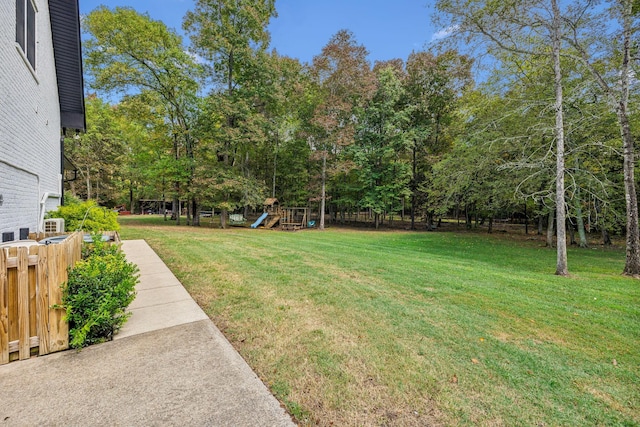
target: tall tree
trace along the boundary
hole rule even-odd
[[[305,185],[307,181],[309,149],[307,144],[297,136],[301,123],[301,118],[309,107],[309,100],[311,87],[309,75],[298,60],[279,55],[275,50],[264,56],[262,75],[259,80],[263,82],[259,88],[260,110],[266,119],[266,137],[263,144],[257,147],[258,151],[254,157],[253,168],[257,176],[267,183],[272,197],[278,197],[290,204],[307,205],[308,197]]]
[[[406,131],[409,121],[407,109],[401,102],[405,93],[401,78],[402,69],[387,65],[376,68],[376,89],[372,97],[362,106],[355,110],[357,120],[355,142],[350,148],[360,181],[363,185],[363,192],[360,206],[373,210],[375,227],[379,227],[381,214],[389,211],[406,196],[410,173],[409,166],[401,157],[408,147],[409,140]]]
[[[563,76],[560,57],[562,46],[562,35],[560,11],[556,0],[551,0],[551,23],[550,30],[552,42],[552,52],[554,76],[555,100],[554,108],[555,112],[556,156],[556,207],[557,229],[556,233],[557,237],[557,259],[556,274],[566,276],[568,273],[565,229],[566,231],[565,188],[565,149],[563,99]]]
[[[611,23],[606,20],[609,15],[583,8],[585,13],[562,17],[571,30],[563,37],[578,53],[570,55],[583,65],[586,73],[591,74],[605,96],[608,104],[617,115],[620,136],[623,144],[623,161],[626,208],[626,260],[623,274],[640,277],[640,238],[638,205],[635,180],[635,144],[629,116],[629,100],[631,80],[635,78],[631,67],[632,55],[636,48],[634,38],[637,32],[637,23],[638,7],[633,0],[615,0],[610,2],[610,12],[618,22],[618,29],[614,37],[615,44],[611,44],[607,34],[602,33],[599,29],[610,27]],[[609,56],[609,61],[603,61],[602,53]],[[588,5],[596,2],[588,1]],[[598,34],[608,38],[603,39]]]
[[[557,0],[539,0],[533,1],[513,0],[505,2],[497,2],[489,0],[470,2],[463,0],[438,0],[437,5],[439,10],[446,13],[450,19],[450,28],[455,28],[471,37],[480,37],[496,52],[503,52],[528,57],[545,58],[554,74],[555,101],[554,106],[555,116],[556,170],[556,213],[557,252],[556,275],[568,276],[565,227],[565,156],[563,94],[563,72],[560,58],[564,31],[563,20]]]
[[[215,144],[222,166],[211,165],[211,169],[200,169],[205,173],[212,174],[215,169],[225,170],[220,176],[230,180],[229,185],[217,186],[223,190],[251,181],[248,171],[248,165],[253,147],[265,140],[266,118],[260,108],[264,102],[260,97],[264,74],[262,70],[270,37],[267,28],[270,19],[276,16],[274,0],[198,0],[193,11],[187,12],[183,26],[190,35],[193,49],[208,64],[212,79],[213,87],[207,102],[211,111],[218,105],[217,114],[225,118],[215,133]],[[222,208],[223,225],[228,209]],[[239,180],[238,174],[244,178]]]
[[[251,68],[256,59],[255,52],[264,51],[268,46],[270,39],[267,27],[271,18],[277,16],[275,8],[275,0],[197,0],[193,11],[188,11],[185,17],[183,26],[190,36],[192,43],[192,47],[210,66],[214,80],[214,84],[221,86],[230,96],[243,82],[243,77],[251,73]]]
[[[128,202],[134,212],[135,201],[140,198],[162,200],[162,210],[167,221],[166,200],[172,200],[177,195],[173,193],[176,179],[184,189],[191,173],[187,157],[182,157],[176,161],[174,153],[174,141],[171,134],[171,123],[166,118],[165,105],[157,93],[147,91],[139,94],[125,96],[117,106],[117,110],[126,120],[128,124],[133,130],[127,139],[128,151],[128,160],[125,165],[128,177],[122,185],[124,190],[128,193]]]
[[[547,153],[543,137],[550,132],[544,127],[542,133],[533,125],[540,117],[540,111],[531,107],[525,108],[519,105],[516,87],[500,95],[485,87],[465,93],[461,103],[463,107],[456,111],[453,148],[442,157],[434,166],[428,189],[430,209],[439,214],[444,214],[453,210],[466,213],[467,226],[471,226],[471,217],[475,216],[478,221],[488,220],[488,232],[492,231],[494,218],[516,211],[524,205],[522,194],[532,198],[532,185],[536,191],[535,198],[548,199],[551,193],[549,180],[554,168],[542,159],[536,159],[535,171],[532,175],[529,167],[535,159],[527,159],[527,167],[518,167],[524,151],[531,157],[541,143]],[[534,145],[533,150],[529,149],[528,145]]]
[[[471,84],[470,66],[472,62],[469,58],[454,51],[448,51],[438,55],[423,51],[411,53],[407,60],[405,84],[407,109],[409,114],[410,123],[408,132],[412,141],[411,148],[412,179],[411,186],[411,228],[415,230],[415,217],[419,198],[425,194],[420,189],[425,175],[435,157],[443,153],[449,148],[451,141],[446,132],[457,106],[456,102],[462,93],[463,89]]]
[[[194,142],[191,133],[194,108],[200,75],[200,69],[192,57],[186,53],[180,37],[161,22],[152,20],[149,16],[140,14],[131,8],[119,7],[112,10],[102,6],[90,13],[83,22],[84,27],[91,37],[85,42],[85,63],[89,72],[93,79],[92,84],[95,88],[110,92],[129,93],[133,92],[142,93],[149,91],[155,93],[162,101],[174,146],[174,158],[177,164],[184,155],[187,159],[188,176],[193,174],[193,164]],[[175,176],[174,181],[175,198],[173,210],[180,223],[179,198],[184,191],[180,186],[180,180]]]
[[[345,147],[353,142],[354,126],[354,108],[362,103],[372,92],[374,85],[370,65],[367,59],[368,52],[364,46],[358,44],[353,34],[346,30],[339,30],[330,40],[321,53],[313,59],[313,72],[320,89],[320,98],[312,120],[316,131],[311,140],[315,150],[320,155],[321,165],[320,214],[319,229],[323,230],[325,226],[326,194],[328,161]]]
[[[123,172],[120,166],[126,154],[127,135],[123,128],[124,124],[115,108],[93,94],[86,99],[87,131],[83,134],[68,136],[65,140],[65,150],[78,168],[80,180],[70,182],[71,193],[76,197],[95,200],[99,203],[114,204],[118,197],[118,182],[122,179]]]

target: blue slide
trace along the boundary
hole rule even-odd
[[[267,211],[266,213],[265,211],[258,219],[256,222],[251,225],[251,228],[255,229],[256,228],[259,226],[268,215]]]

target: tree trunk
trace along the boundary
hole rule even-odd
[[[174,196],[172,207],[174,214],[176,222],[176,225],[180,225],[180,214],[181,216],[180,207],[180,202],[178,196]]]
[[[630,129],[628,113],[629,85],[631,73],[630,66],[632,43],[632,32],[634,17],[633,0],[621,0],[617,3],[621,6],[622,19],[621,26],[623,34],[623,55],[621,67],[618,73],[621,88],[620,97],[616,98],[614,91],[595,65],[596,61],[590,60],[588,53],[575,37],[572,41],[572,45],[579,51],[581,60],[591,72],[596,81],[607,96],[615,108],[623,144],[623,163],[626,211],[626,260],[623,275],[640,276],[640,233],[638,229],[639,218],[634,173],[634,140]]]
[[[192,222],[192,211],[191,198],[187,198],[186,205],[187,203],[186,221],[186,225],[193,225]]]
[[[279,137],[277,129],[275,134],[276,138],[276,143],[274,153],[273,171],[272,182],[272,198],[275,198],[276,188],[277,166],[277,159],[278,151]]]
[[[576,221],[579,238],[579,248],[588,248],[588,243],[585,230],[582,208],[582,203],[580,191],[580,186],[576,190],[575,198],[576,212]]]
[[[193,214],[192,225],[195,226],[199,226],[200,224],[199,206],[198,205],[195,198],[193,198],[191,202],[192,204],[192,216]]]
[[[90,200],[91,198],[91,190],[90,171],[88,167],[87,166],[86,177],[87,196],[87,200]]]
[[[163,181],[162,200],[163,200],[162,204],[163,220],[166,221],[167,221],[167,215],[166,202],[166,198],[164,186],[165,182],[163,177]]]
[[[551,0],[553,15],[553,36],[552,50],[554,74],[555,98],[555,114],[556,122],[555,126],[556,144],[556,192],[557,240],[556,244],[557,248],[557,264],[555,274],[565,276],[569,274],[568,270],[565,225],[565,178],[564,174],[565,170],[565,164],[563,100],[562,74],[560,57],[561,47],[561,18],[557,0]]]
[[[539,235],[539,236],[543,234],[543,215],[539,215],[538,218],[538,226],[537,235]]]
[[[492,214],[489,218],[488,228],[488,232],[490,235],[493,231],[493,226],[494,218]]]
[[[638,207],[637,196],[635,187],[634,166],[634,145],[628,124],[628,120],[625,116],[624,130],[624,183],[625,187],[626,217],[626,260],[623,274],[634,276],[640,275],[640,238],[638,216]]]
[[[326,150],[323,154],[322,162],[321,191],[320,217],[319,230],[325,230],[325,214],[326,192],[326,168],[327,154]]]
[[[133,201],[134,203],[133,196],[133,187],[131,183],[130,182],[129,189],[129,211],[134,214],[133,209]]]
[[[227,212],[227,210],[226,209],[222,209],[220,215],[221,228],[224,229],[226,228]]]
[[[567,222],[567,229],[569,233],[569,239],[570,245],[577,245],[577,243],[575,239],[575,229],[571,223],[571,222],[569,219]]]
[[[634,169],[635,161],[633,136],[630,129],[628,113],[629,86],[631,42],[632,8],[633,1],[627,0],[622,2],[624,6],[623,19],[623,37],[624,53],[622,67],[620,75],[622,90],[621,98],[617,107],[617,112],[623,144],[623,160],[626,212],[626,260],[623,274],[633,276],[640,276],[640,239],[637,194],[636,195]]]
[[[414,139],[414,143],[412,149],[412,175],[411,190],[412,194],[411,207],[411,230],[415,230],[415,215],[417,200],[417,179],[416,175],[417,171],[416,146],[416,142]]]
[[[554,247],[553,240],[554,230],[554,226],[555,210],[551,209],[548,215],[547,231],[546,240],[546,246],[550,248]]]
[[[181,206],[180,205],[180,184],[178,180],[174,181],[174,186],[175,194],[173,202],[173,209],[176,221],[176,225],[180,225]],[[179,157],[178,142],[177,135],[173,132],[173,152],[174,158],[178,163]]]

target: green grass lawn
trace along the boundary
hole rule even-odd
[[[301,425],[523,425],[527,426],[588,425],[640,425],[640,281],[622,276],[624,253],[623,249],[569,249],[570,278],[555,277],[555,251],[543,248],[540,241],[526,241],[469,233],[424,233],[357,231],[332,228],[326,231],[281,232],[238,228],[226,230],[172,226],[155,217],[121,217],[123,239],[146,239],[281,402]]]

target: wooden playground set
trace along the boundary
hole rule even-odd
[[[251,228],[257,228],[261,226],[266,229],[273,229],[290,230],[294,231],[314,226],[315,222],[310,220],[310,209],[307,207],[280,207],[278,200],[275,198],[267,198],[264,203],[263,212],[255,222],[251,224]],[[247,220],[240,214],[229,215],[230,225],[242,225]]]

